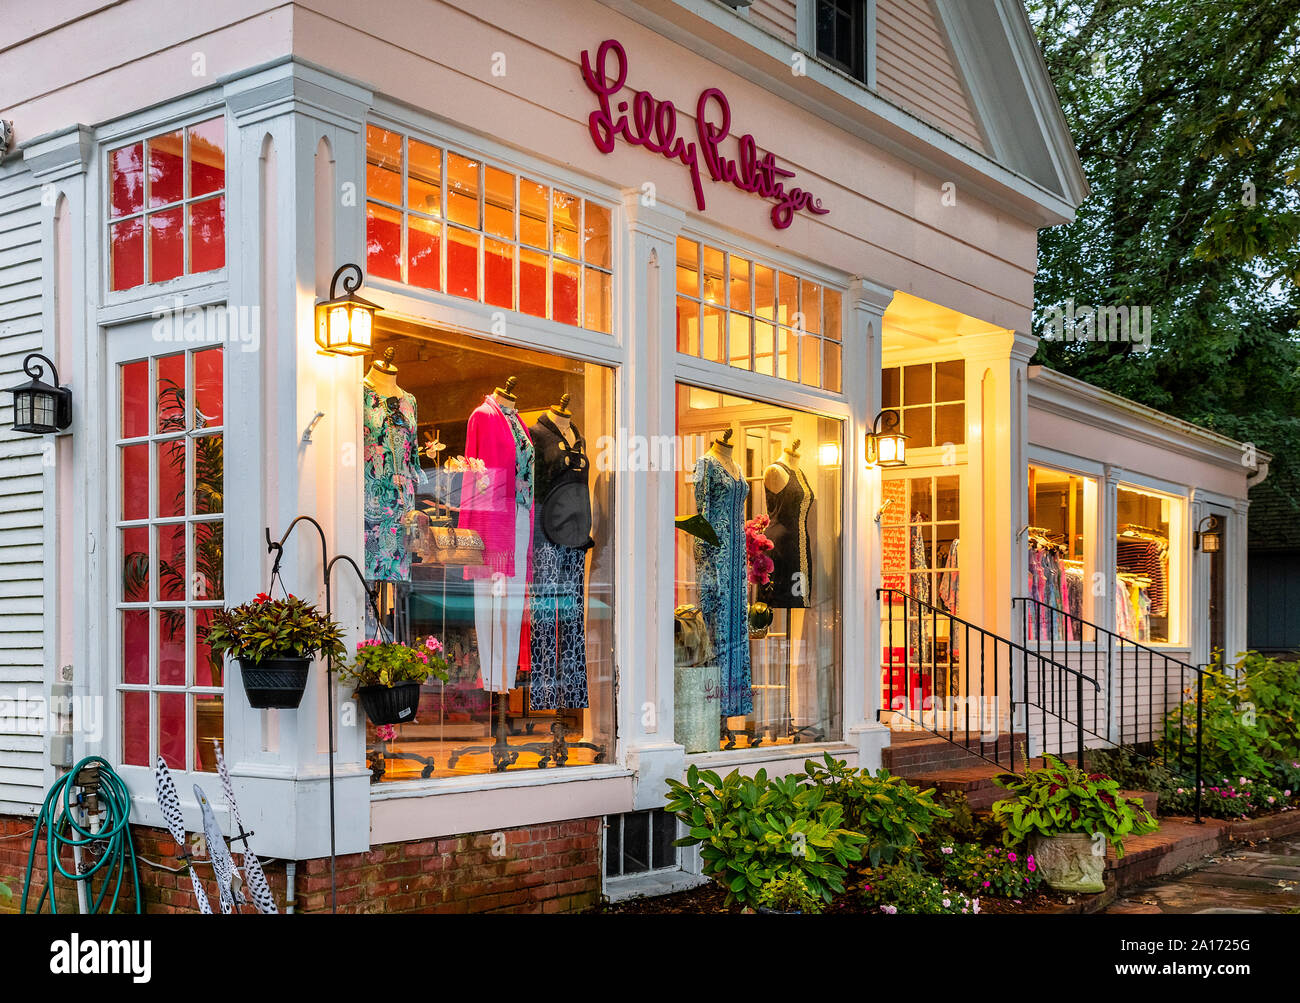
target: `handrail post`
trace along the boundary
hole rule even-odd
[[[1077,728],[1077,769],[1085,770],[1084,757],[1083,703],[1083,677],[1081,673],[1076,676],[1076,711],[1078,715]]]
[[[1202,790],[1203,786],[1202,775],[1202,721],[1203,671],[1197,668],[1197,705],[1196,718],[1197,722],[1195,779],[1196,783],[1195,808],[1195,822],[1199,824],[1203,822],[1202,815]]]

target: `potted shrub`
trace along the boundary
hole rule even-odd
[[[421,686],[431,675],[444,682],[449,678],[442,643],[431,635],[419,647],[412,647],[401,643],[366,640],[358,642],[353,664],[340,666],[339,681],[353,683],[368,718],[375,726],[393,725],[413,722],[418,708]]]
[[[1104,890],[1103,876],[1106,844],[1114,847],[1118,857],[1123,855],[1122,837],[1151,833],[1159,827],[1139,800],[1122,797],[1118,782],[1101,773],[1088,774],[1049,755],[1045,767],[1018,775],[1005,772],[994,777],[996,783],[1018,796],[994,803],[993,816],[1005,825],[1005,841],[1012,846],[1029,838],[1030,850],[1045,881],[1058,891],[1099,892]]]
[[[339,626],[312,605],[292,595],[276,600],[265,593],[259,593],[253,600],[231,609],[215,611],[204,638],[215,656],[231,655],[239,662],[244,689],[251,706],[260,709],[291,709],[299,707],[312,660],[318,655],[330,656],[339,663],[345,655]]]

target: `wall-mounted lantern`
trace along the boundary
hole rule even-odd
[[[349,263],[338,268],[331,279],[330,299],[316,303],[316,341],[321,350],[328,353],[350,356],[364,355],[371,350],[374,314],[382,308],[355,294],[364,279],[359,265]],[[342,277],[343,296],[336,295]],[[355,272],[355,277],[344,273]]]
[[[29,382],[8,389],[13,396],[14,414],[13,428],[17,431],[34,434],[47,434],[67,429],[72,421],[72,394],[70,389],[59,385],[57,370],[52,361],[38,353],[31,353],[24,360],[23,369],[31,378]],[[49,385],[40,379],[46,372],[41,362],[48,366],[54,385]]]
[[[866,454],[868,465],[874,467],[900,467],[906,465],[906,441],[908,437],[900,432],[901,420],[897,410],[883,410],[874,419],[872,429],[866,436]]]
[[[1220,519],[1215,515],[1208,515],[1200,521],[1194,535],[1194,549],[1207,553],[1219,553],[1222,543]]]

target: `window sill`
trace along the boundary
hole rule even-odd
[[[667,869],[634,875],[606,879],[604,894],[608,902],[615,903],[640,898],[650,898],[688,890],[706,883],[711,879],[701,874],[696,874],[680,869]]]
[[[418,798],[451,794],[508,789],[632,776],[634,772],[614,764],[594,764],[582,766],[487,773],[466,776],[391,782],[372,785],[370,794],[371,802],[405,798]]]
[[[858,747],[842,742],[817,743],[724,750],[686,755],[686,763],[688,767],[692,765],[702,768],[731,767],[753,764],[761,764],[786,760],[805,760],[811,758],[820,758],[828,752],[835,758],[857,757]]]

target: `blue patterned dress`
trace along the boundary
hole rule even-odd
[[[414,507],[417,484],[426,482],[420,466],[417,437],[416,403],[412,394],[404,393],[399,397],[383,397],[367,384],[363,384],[365,561],[364,568],[366,579],[374,581],[408,581],[410,577],[410,551],[405,538],[403,519]]]
[[[744,532],[745,504],[750,488],[744,478],[735,478],[721,462],[706,453],[696,463],[694,484],[697,511],[711,524],[721,544],[716,548],[696,538],[694,548],[701,609],[714,641],[721,670],[722,695],[721,712],[723,716],[749,714],[752,710],[751,670],[748,625],[748,583]]]

